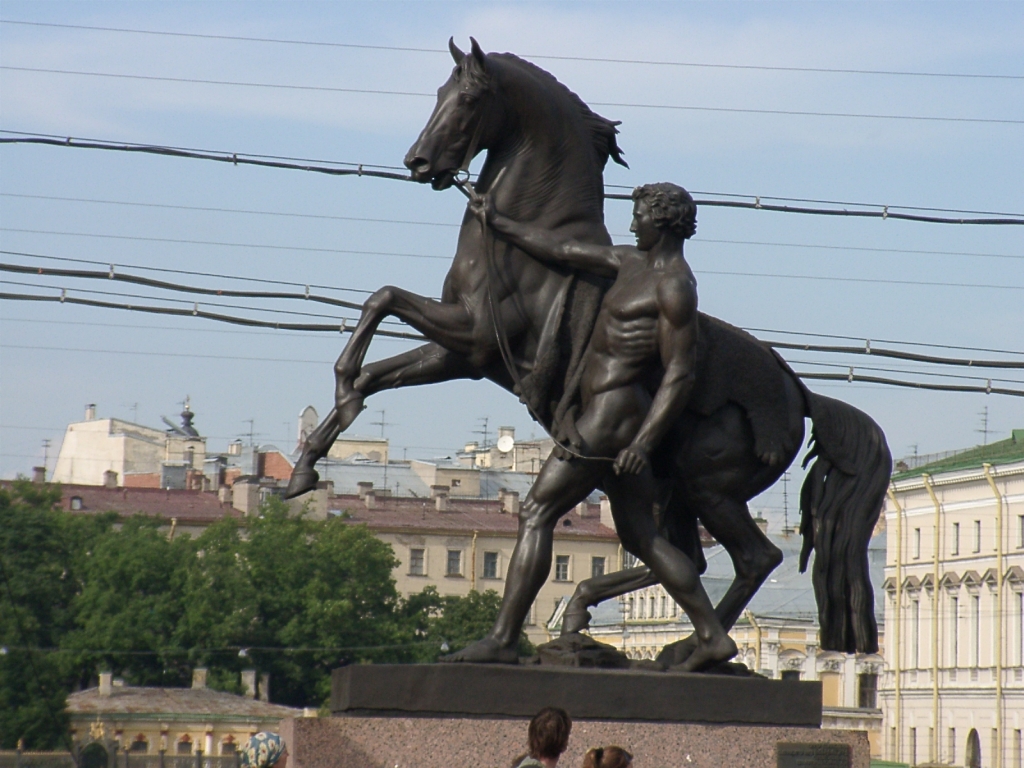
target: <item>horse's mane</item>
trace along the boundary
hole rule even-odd
[[[499,58],[503,62],[508,62],[536,76],[570,101],[577,110],[591,136],[594,148],[598,156],[602,170],[610,157],[618,164],[628,167],[616,140],[617,128],[621,121],[612,121],[597,114],[576,94],[558,80],[555,76],[538,66],[511,53],[492,53],[487,56]]]

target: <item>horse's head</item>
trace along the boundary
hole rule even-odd
[[[489,71],[486,56],[473,38],[470,54],[463,53],[450,38],[449,47],[456,65],[450,77],[438,90],[437,102],[428,122],[406,155],[404,163],[409,169],[414,180],[424,183],[430,182],[435,189],[445,189],[453,183],[456,173],[471,160],[474,155],[489,144],[500,118],[493,106],[495,90],[493,76]]]

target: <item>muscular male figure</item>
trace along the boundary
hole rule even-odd
[[[471,203],[471,209],[501,237],[538,259],[615,279],[600,307],[585,360],[580,386],[581,411],[575,423],[584,456],[615,458],[614,463],[570,456],[556,451],[547,461],[520,510],[518,541],[509,565],[503,602],[496,625],[486,638],[449,657],[449,661],[515,663],[518,637],[524,620],[550,570],[553,534],[558,519],[600,485],[609,494],[616,528],[624,548],[644,562],[691,619],[699,647],[680,667],[691,671],[731,658],[737,650],[716,615],[691,559],[659,535],[654,515],[654,480],[648,458],[686,406],[694,382],[697,336],[697,296],[695,279],[683,256],[683,242],[694,234],[696,206],[686,190],[671,184],[653,184],[635,189],[632,230],[637,246],[605,246],[558,239],[549,231],[518,223],[497,212],[488,196]]]

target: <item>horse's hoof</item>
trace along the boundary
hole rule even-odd
[[[292,499],[302,495],[316,488],[319,478],[319,473],[314,469],[311,468],[307,469],[296,469],[292,474],[287,488],[285,494],[285,499]]]
[[[592,615],[588,610],[584,609],[581,611],[571,610],[567,610],[563,616],[563,626],[561,632],[562,635],[566,635],[578,633],[582,630],[589,628]]]

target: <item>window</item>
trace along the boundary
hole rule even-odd
[[[555,570],[555,581],[570,581],[570,555],[556,555]]]
[[[921,528],[914,528],[914,559],[919,559],[921,556]]]
[[[909,728],[909,738],[910,742],[909,747],[910,754],[909,756],[911,765],[916,765],[918,761],[917,758],[917,731],[916,727]]]
[[[233,736],[229,736],[221,743],[221,756],[231,756],[236,754],[237,750],[237,746],[234,740]]]
[[[667,597],[663,594],[660,599],[660,614],[659,614],[661,618],[667,618]]]
[[[920,604],[919,600],[911,600],[911,668],[916,670],[919,666],[920,652]]]
[[[950,645],[950,666],[954,669],[958,667],[958,659],[959,617],[959,599],[953,595],[950,599],[950,616],[951,622]]]
[[[1024,515],[1018,515],[1018,535],[1017,548],[1024,548]]]
[[[877,708],[877,674],[867,673],[858,674],[858,706],[862,708],[869,708],[873,709]]]
[[[82,497],[78,496],[73,496],[70,500],[70,509],[74,511],[82,510],[83,506],[83,502]]]
[[[948,739],[947,750],[948,748],[947,762],[954,765],[956,761],[956,729],[952,727],[948,729]]]
[[[409,564],[409,574],[420,576],[426,575],[425,564],[425,550],[421,548],[410,549]]]
[[[446,575],[451,576],[457,576],[462,575],[462,550],[447,550]]]
[[[797,670],[783,670],[780,676],[782,680],[799,681],[801,673]]]
[[[186,735],[177,743],[176,749],[176,753],[180,755],[188,755],[192,754],[192,742],[190,737]]]
[[[956,521],[953,525],[951,548],[951,555],[959,555],[960,545],[960,524]]]
[[[499,578],[498,573],[498,552],[484,552],[483,559],[483,578],[494,579]]]
[[[980,664],[980,595],[974,595],[971,599],[971,629],[972,647],[971,651],[972,655],[972,666],[976,671]]]
[[[591,578],[596,578],[605,575],[605,566],[606,562],[605,557],[598,557],[594,556],[592,559]]]
[[[461,480],[459,479],[452,479],[451,482],[451,487],[453,488],[460,487],[461,485]]]
[[[1022,729],[1015,729],[1013,732],[1012,757],[1012,768],[1022,768]]]
[[[978,554],[981,550],[981,521],[977,519],[974,523],[974,541],[973,552]]]
[[[649,608],[650,606],[649,617],[653,619],[656,617],[656,598],[653,594],[649,598]]]
[[[1017,666],[1024,666],[1024,593],[1016,593],[1017,631]]]
[[[129,750],[134,753],[148,753],[148,742],[143,734],[138,734],[130,745]]]

